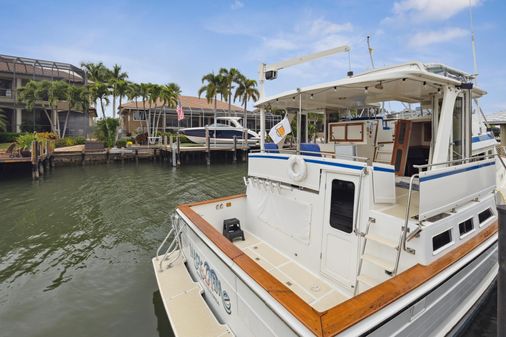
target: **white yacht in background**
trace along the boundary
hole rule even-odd
[[[496,167],[495,143],[487,133],[473,133],[472,100],[486,93],[472,84],[472,76],[448,66],[413,62],[374,70],[332,82],[301,88],[260,100],[256,107],[286,110],[301,117],[306,112],[346,112],[388,101],[418,104],[428,113],[408,118],[353,118],[325,124],[325,144],[306,144],[299,138],[296,149],[262,145],[260,152],[249,153],[246,193],[178,206],[171,229],[153,260],[158,285],[175,336],[434,336],[455,335],[497,276],[497,239],[496,172],[504,175],[503,166]]]
[[[206,130],[208,130],[210,141],[214,144],[233,144],[235,136],[237,142],[240,144],[244,142],[245,134],[246,132],[247,144],[252,145],[259,143],[259,135],[255,132],[251,130],[243,128],[243,127],[240,123],[241,117],[216,117],[217,123],[202,127],[184,128],[179,131],[183,134],[191,141],[198,144],[206,144]]]

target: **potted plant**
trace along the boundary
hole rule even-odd
[[[16,142],[18,146],[20,149],[20,153],[22,157],[30,157],[31,155],[31,150],[32,142],[36,140],[36,135],[31,133],[25,133],[27,134],[22,134],[17,137]]]

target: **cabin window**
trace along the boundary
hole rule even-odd
[[[485,210],[480,213],[479,213],[478,217],[480,224],[484,223],[487,220],[492,217],[492,212],[490,208]]]
[[[466,234],[474,230],[474,228],[473,219],[471,218],[459,224],[459,228],[460,236],[462,237]]]
[[[437,235],[432,238],[433,250],[434,254],[435,253],[439,251],[443,248],[451,243],[452,241],[451,229],[448,230]]]
[[[353,216],[354,206],[355,184],[349,181],[334,179],[332,182],[331,201],[330,210],[330,226],[347,233],[351,233],[353,229]]]

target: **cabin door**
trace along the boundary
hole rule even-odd
[[[405,176],[406,164],[408,156],[409,145],[411,136],[412,122],[409,120],[398,120],[396,124],[393,153],[392,154],[392,159],[391,163],[395,168],[396,175],[401,176]]]
[[[358,241],[354,231],[357,213],[359,177],[328,172],[325,176],[325,203],[323,220],[321,266],[321,272],[334,279],[350,289],[353,288],[355,280],[357,267],[358,245]]]

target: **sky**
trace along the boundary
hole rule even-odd
[[[370,36],[375,66],[378,67],[416,60],[429,63],[443,63],[470,73],[474,73],[471,40],[470,5],[472,9],[473,25],[476,38],[479,86],[489,93],[479,101],[486,114],[506,110],[506,68],[504,62],[506,51],[506,0],[401,0],[397,1],[363,0],[278,1],[274,0],[152,1],[119,0],[115,1],[0,0],[0,54],[29,57],[70,63],[79,66],[81,62],[104,62],[108,67],[118,63],[128,73],[130,81],[160,83],[175,82],[181,86],[183,94],[197,96],[203,74],[225,68],[236,67],[249,78],[257,79],[259,63],[273,63],[290,58],[346,44],[351,47],[351,67],[355,74],[371,68],[366,37]],[[267,82],[266,95],[344,77],[349,67],[347,54],[336,55],[280,71],[277,80]]]

